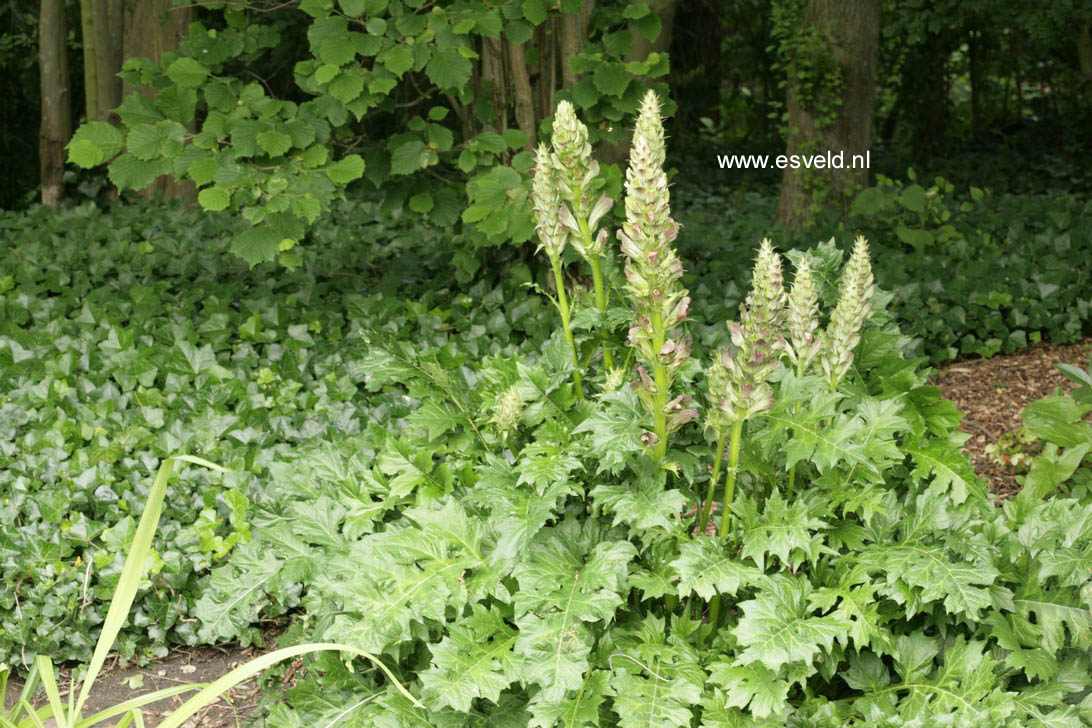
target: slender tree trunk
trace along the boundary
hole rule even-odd
[[[170,0],[125,0],[123,7],[124,40],[122,46],[123,58],[143,57],[158,60],[164,52],[177,48],[181,38],[186,34],[192,11],[190,7],[173,7]],[[148,199],[160,194],[165,201],[175,197],[182,197],[189,204],[196,202],[196,189],[192,182],[175,180],[167,175],[159,178],[141,192]],[[155,89],[133,87],[123,83],[122,92],[125,97],[134,92],[140,92],[154,99]]]
[[[70,82],[67,63],[66,46],[67,27],[63,0],[41,0],[39,23],[39,56],[41,99],[41,120],[39,142],[41,193],[42,203],[56,209],[64,197],[63,182],[65,147],[72,134]]]
[[[536,121],[533,94],[530,84],[523,45],[505,41],[508,52],[509,67],[512,84],[512,90],[514,94],[515,115],[518,127],[526,137],[526,147],[529,151],[536,147]]]
[[[579,77],[571,68],[568,63],[569,59],[578,54],[586,40],[588,23],[594,4],[594,0],[588,0],[578,13],[567,13],[561,16],[559,45],[563,87],[571,87],[577,83]]]
[[[802,89],[790,81],[787,96],[789,122],[787,155],[843,154],[845,169],[785,169],[778,207],[778,220],[788,229],[801,229],[811,220],[815,206],[832,206],[844,208],[855,191],[868,182],[868,168],[850,168],[855,155],[865,156],[869,149],[875,97],[876,65],[880,26],[881,0],[807,0],[804,11],[805,27],[816,31],[822,42],[818,50],[833,63],[840,81],[832,92],[815,91],[819,98],[807,97]],[[824,59],[814,59],[820,69],[824,67]]]
[[[85,111],[87,121],[96,120],[99,104],[97,74],[98,66],[96,52],[95,16],[92,4],[93,0],[80,0],[81,38],[83,52]]]
[[[122,82],[118,76],[124,59],[122,54],[123,38],[123,0],[90,0],[94,18],[94,41],[97,91],[96,96],[97,103],[92,116],[89,105],[89,119],[116,122],[113,112],[122,102]]]

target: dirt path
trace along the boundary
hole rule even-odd
[[[1013,469],[998,464],[985,453],[985,448],[1007,432],[1021,426],[1021,412],[1027,404],[1051,393],[1058,386],[1068,391],[1078,386],[1053,367],[1055,363],[1063,362],[1086,368],[1092,353],[1092,339],[1087,339],[1080,344],[1069,346],[1038,344],[1010,355],[987,359],[969,360],[941,366],[931,379],[945,397],[952,400],[965,416],[959,428],[971,435],[964,448],[969,455],[977,473],[989,481],[991,489],[1003,497],[1009,497],[1019,489]]]

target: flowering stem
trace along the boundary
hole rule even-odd
[[[605,314],[607,310],[608,302],[607,294],[604,285],[600,261],[598,257],[593,255],[588,259],[592,270],[594,291],[596,304],[600,311]],[[613,355],[607,343],[606,337],[601,335],[604,364],[607,369],[614,369]],[[585,240],[590,242],[590,234],[585,223],[581,223],[581,227],[585,232]]]
[[[790,502],[794,493],[796,466],[795,462],[790,468],[788,481],[787,496]],[[799,358],[796,365],[796,374],[797,378],[801,378],[804,373],[804,368]],[[792,408],[795,415],[799,410],[799,403]],[[790,437],[796,435],[794,431],[790,429]]]
[[[699,521],[699,533],[704,534],[711,514],[715,489],[719,481],[721,467],[723,460],[724,450],[727,438],[727,431],[721,433],[718,439],[715,462],[705,501],[700,504]]]
[[[666,454],[667,440],[666,409],[669,393],[669,384],[668,369],[660,360],[660,353],[666,340],[662,312],[654,309],[651,313],[651,322],[654,334],[653,339],[656,358],[653,363],[655,387],[654,431],[656,438],[654,454],[658,461],[662,461]]]
[[[560,255],[549,255],[558,297],[558,306],[562,321],[564,336],[572,352],[574,365],[573,380],[574,386],[578,399],[583,400],[584,396],[579,358],[570,324],[570,310],[562,273]]]
[[[727,472],[722,519],[719,534],[722,539],[726,536],[730,522],[730,505],[733,501],[740,447],[740,443],[744,419],[738,419],[733,424],[731,435],[729,457],[729,466]]]

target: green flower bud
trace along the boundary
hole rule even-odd
[[[819,309],[818,292],[812,275],[810,257],[804,256],[796,268],[793,284],[789,296],[788,317],[789,346],[785,347],[785,351],[799,372],[804,372],[820,350],[821,341],[818,335],[819,319]]]
[[[536,150],[536,165],[533,178],[531,199],[537,232],[540,240],[540,249],[544,249],[550,257],[557,257],[564,249],[568,234],[562,222],[563,205],[558,182],[558,174],[547,147],[543,144]]]
[[[524,405],[520,393],[518,385],[512,385],[504,393],[496,404],[491,422],[502,436],[506,437],[516,429],[521,417]]]
[[[854,351],[860,340],[860,331],[872,308],[872,299],[875,289],[867,241],[862,237],[858,237],[849,261],[844,268],[840,284],[841,295],[823,338],[820,356],[820,363],[831,387],[835,388],[848,371],[854,359]]]
[[[586,216],[588,206],[585,193],[591,180],[598,174],[598,164],[592,159],[587,127],[579,120],[571,103],[567,101],[560,101],[554,115],[552,143],[554,151],[554,162],[558,170],[560,187],[565,199],[573,205],[573,212],[578,217]]]

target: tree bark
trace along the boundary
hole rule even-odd
[[[515,115],[518,127],[526,137],[526,147],[529,151],[536,147],[536,122],[534,106],[534,100],[525,59],[524,45],[505,41],[508,52],[509,67],[514,97]]]
[[[831,98],[806,96],[804,90],[790,78],[787,95],[788,123],[787,155],[808,155],[843,152],[846,169],[784,169],[777,215],[778,219],[787,229],[800,229],[810,222],[816,205],[834,206],[845,210],[852,195],[868,182],[868,169],[849,168],[854,155],[866,155],[869,149],[875,97],[876,65],[880,27],[881,0],[807,0],[804,10],[805,29],[814,29],[820,41],[817,51],[829,55],[840,81]]]
[[[122,54],[123,38],[123,0],[89,0],[94,16],[94,34],[96,94],[97,103],[92,114],[89,106],[88,119],[116,122],[113,112],[122,102],[122,82],[118,76],[124,59]]]
[[[41,97],[41,120],[39,140],[39,153],[42,203],[56,209],[64,198],[63,178],[65,158],[65,147],[72,134],[71,107],[71,95],[66,50],[67,27],[63,0],[41,0],[39,23],[39,58]]]
[[[124,39],[122,45],[123,58],[143,57],[158,61],[164,52],[176,49],[181,38],[186,34],[191,17],[192,9],[188,7],[173,7],[170,0],[125,0],[123,8]],[[149,199],[159,194],[165,200],[180,196],[189,204],[195,203],[197,198],[196,189],[192,182],[175,180],[168,176],[162,176],[142,191],[142,195]],[[123,96],[137,91],[153,99],[157,93],[154,89],[133,87],[126,83],[122,88]]]
[[[568,60],[579,53],[587,37],[587,28],[591,12],[594,6],[594,0],[588,0],[578,12],[562,14],[560,25],[560,32],[559,45],[563,87],[570,87],[576,84],[580,77],[569,66]]]

